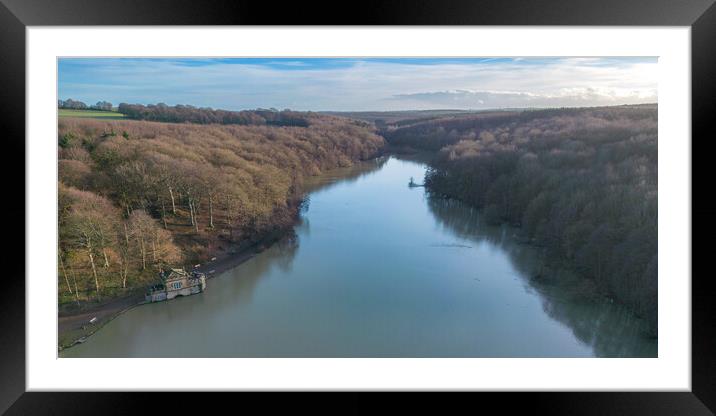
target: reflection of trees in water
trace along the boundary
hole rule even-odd
[[[403,154],[393,154],[390,156],[398,160],[418,163],[426,165],[429,165],[431,161],[435,158],[436,154],[430,151],[420,151],[415,153]]]
[[[216,308],[246,305],[252,302],[254,292],[260,280],[265,276],[269,274],[272,268],[276,267],[288,276],[292,270],[293,261],[298,250],[299,243],[297,234],[292,230],[271,246],[239,266],[224,273],[216,280],[229,280],[220,282],[221,286],[213,290],[211,300]]]
[[[576,276],[565,268],[545,266],[541,252],[537,247],[520,242],[515,229],[507,226],[491,226],[480,219],[479,211],[457,200],[426,196],[428,207],[440,225],[461,238],[477,242],[485,242],[497,247],[507,253],[512,264],[527,284],[526,290],[539,292],[543,309],[550,317],[568,326],[579,340],[592,347],[596,356],[620,357],[625,356],[657,356],[657,343],[646,336],[647,326],[645,321],[635,316],[632,312],[621,306],[609,303],[604,299],[594,295],[588,282]],[[539,279],[530,278],[539,275],[543,277]]]
[[[298,234],[292,229],[287,235],[277,242],[273,248],[276,253],[275,260],[275,264],[280,268],[283,273],[288,274],[292,272],[293,261],[298,250],[299,244]],[[303,229],[308,229],[308,224],[301,224]]]
[[[596,356],[605,357],[640,357],[657,356],[657,343],[646,336],[647,326],[644,320],[637,317],[630,311],[619,305],[608,304],[604,301],[596,301],[553,298],[549,292],[557,292],[560,288],[553,288],[547,291],[537,289],[543,294],[542,301],[544,310],[553,318],[569,326],[573,332],[580,340],[593,347]]]
[[[291,273],[294,259],[299,247],[299,232],[306,235],[310,234],[310,224],[307,218],[300,217],[293,229],[270,247],[239,266],[227,272],[218,279],[232,279],[232,282],[222,282],[222,290],[211,292],[218,292],[212,300],[216,303],[217,309],[224,306],[229,307],[236,304],[243,305],[251,303],[254,292],[261,278],[269,274],[272,268],[276,267],[286,275]],[[367,161],[358,163],[350,167],[335,169],[313,178],[309,178],[304,187],[306,193],[314,192],[327,189],[338,183],[354,182],[366,175],[379,171],[387,161],[388,157],[381,157]],[[308,209],[311,195],[307,195],[303,208],[304,212]]]
[[[386,156],[382,156],[377,158],[355,163],[349,167],[333,169],[317,176],[306,179],[303,187],[306,194],[318,191],[324,191],[334,185],[351,183],[355,182],[362,177],[380,170],[390,158]]]

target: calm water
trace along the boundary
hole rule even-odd
[[[657,356],[656,342],[643,336],[644,323],[620,307],[604,302],[580,300],[563,286],[532,283],[529,278],[539,269],[538,249],[518,242],[511,228],[483,225],[478,212],[457,202],[427,197],[423,188],[408,188],[410,176],[422,183],[426,165],[393,157],[330,173],[313,181],[310,202],[294,234],[243,264],[209,281],[206,293],[137,308],[112,321],[85,343],[61,352],[63,357],[542,357]]]

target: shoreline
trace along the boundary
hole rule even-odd
[[[582,288],[576,288],[575,281],[565,281],[546,279],[542,272],[529,276],[529,281],[538,284],[555,284],[562,285],[563,289],[574,291],[574,296],[593,301],[599,300],[617,304],[626,309],[637,318],[648,322],[646,317],[639,314],[633,307],[626,303],[616,295],[595,286],[584,286],[584,284],[588,284],[592,281],[585,277],[568,261],[564,261],[560,262],[554,259],[547,259],[542,266],[546,269],[560,269],[567,270],[578,277],[578,283],[582,284]],[[516,231],[512,238],[515,238],[518,243],[533,247],[543,247],[544,244],[533,238],[529,238],[522,234],[522,226],[504,221],[500,221],[494,226],[506,226]],[[432,189],[427,185],[423,185],[427,192],[433,193],[434,197],[457,201],[478,211],[483,212],[483,210],[457,196]],[[658,334],[650,328],[647,337],[653,339],[658,340]]]
[[[90,307],[87,309],[67,314],[58,313],[58,352],[82,343],[108,323],[119,316],[134,308],[149,303],[144,300],[144,289],[138,289],[126,296],[113,299],[103,304]],[[216,253],[215,260],[211,260],[194,269],[207,274],[207,280],[210,280],[221,274],[242,264],[268,248],[287,235],[292,230],[298,220],[298,215],[296,219],[289,227],[270,233],[257,242],[233,252],[232,248],[240,247],[241,243],[234,244],[230,249]],[[97,318],[95,322],[89,323],[93,318]]]
[[[128,295],[110,300],[103,304],[90,306],[85,309],[71,312],[58,312],[58,324],[57,328],[58,352],[81,343],[111,321],[129,310],[147,303],[144,299],[145,287],[136,289]],[[212,259],[188,271],[195,270],[206,274],[208,281],[226,271],[232,269],[242,264],[270,247],[293,232],[300,220],[302,207],[306,197],[311,193],[313,189],[306,189],[301,202],[292,207],[292,222],[266,232],[259,240],[246,240],[233,243],[226,248],[220,247],[212,254]],[[376,157],[355,162],[359,164],[368,160],[373,160],[392,152],[382,152]],[[97,318],[94,323],[89,323],[93,318]]]

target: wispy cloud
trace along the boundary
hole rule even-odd
[[[229,58],[157,59],[61,59],[59,66],[59,84],[60,98],[73,98],[92,103],[98,101],[145,103],[190,104],[217,108],[240,109],[263,107],[290,108],[300,110],[386,110],[409,109],[579,106],[655,102],[657,97],[657,63],[655,58],[380,58],[371,59],[351,58],[289,58],[233,59]]]
[[[474,91],[462,90],[427,92],[395,95],[392,99],[409,105],[421,107],[427,105],[433,107],[482,109],[487,108],[547,107],[572,107],[645,103],[657,101],[656,91],[645,91],[641,90],[623,91],[605,88],[566,88],[553,94],[504,91]]]

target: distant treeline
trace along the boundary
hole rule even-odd
[[[131,119],[138,120],[175,123],[257,125],[309,127],[310,119],[318,115],[308,112],[298,112],[289,110],[263,109],[235,111],[207,108],[201,108],[189,105],[180,105],[172,106],[162,103],[145,105],[137,104],[120,103],[116,111]],[[64,109],[114,111],[111,103],[102,101],[90,106],[81,101],[69,100],[58,100],[58,107]]]
[[[301,113],[288,110],[281,111],[260,109],[256,110],[232,111],[207,108],[199,108],[189,105],[181,105],[171,106],[161,103],[155,105],[151,104],[146,106],[139,104],[131,104],[121,103],[118,108],[119,112],[130,118],[138,120],[180,123],[209,124],[265,125],[274,126],[289,126],[308,127],[311,113]]]
[[[365,124],[346,119],[313,114],[309,127],[294,127],[176,124],[141,121],[103,121],[91,119],[60,118],[59,123],[59,262],[60,304],[76,303],[115,296],[125,288],[142,287],[155,279],[157,268],[163,265],[178,266],[207,261],[219,248],[249,244],[292,224],[302,196],[303,179],[327,169],[351,165],[354,161],[371,158],[381,151],[385,141]]]
[[[79,110],[88,109],[102,111],[112,111],[113,108],[111,103],[106,101],[100,101],[93,105],[89,106],[83,102],[70,99],[66,100],[58,100],[58,108],[65,109],[75,109]]]
[[[480,208],[489,220],[521,226],[526,236],[544,248],[547,259],[565,261],[598,287],[646,318],[655,334],[657,326],[657,212],[657,105],[643,105],[581,109],[562,109],[518,112],[500,112],[419,122],[383,133],[391,144],[440,151],[425,178],[426,186],[433,192],[458,198]]]

